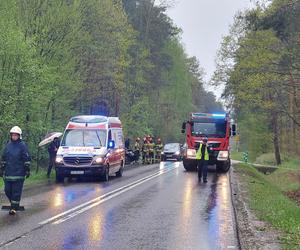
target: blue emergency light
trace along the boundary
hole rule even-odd
[[[226,114],[212,114],[213,117],[218,118],[225,118],[226,116]]]
[[[220,114],[214,113],[215,114],[203,113],[194,113],[193,112],[192,117],[207,118],[223,119],[227,118],[226,117],[226,114],[222,113],[224,114]]]
[[[109,142],[108,140],[108,148],[110,149],[114,149],[115,147],[115,141],[114,140],[110,140]]]

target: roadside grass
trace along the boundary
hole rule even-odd
[[[287,182],[282,182],[283,178],[280,172],[275,171],[273,174],[266,176],[259,172],[253,167],[247,164],[238,164],[235,168],[240,174],[242,180],[246,185],[249,192],[249,203],[250,207],[255,213],[260,220],[269,222],[273,227],[279,230],[283,233],[281,240],[286,246],[286,249],[300,249],[300,207],[281,192],[284,190],[289,190],[292,186]],[[290,174],[289,170],[288,174]]]
[[[231,151],[231,153],[230,151],[231,159],[239,161],[243,161],[243,152]]]
[[[276,165],[276,161],[275,158],[274,153],[267,153],[263,154],[256,158],[255,163],[265,165],[275,166]]]
[[[34,169],[32,169],[30,177],[27,179],[25,179],[24,187],[25,185],[25,187],[33,185],[41,184],[42,183],[46,183],[48,180],[47,175],[46,177],[47,171],[48,170],[41,168],[40,168],[38,173],[36,173]],[[54,170],[52,168],[51,179],[52,180],[53,180],[55,176]],[[3,178],[1,182],[0,180],[0,188],[3,189],[4,185],[4,183]]]
[[[300,170],[300,157],[285,157],[282,164],[281,163],[280,167],[285,168],[295,169]]]

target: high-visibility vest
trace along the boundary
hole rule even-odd
[[[154,152],[154,150],[155,144],[150,142],[148,145],[149,151],[150,152]]]
[[[197,160],[201,160],[202,158],[202,148],[203,144],[200,144],[200,146],[197,152],[196,157]],[[208,146],[206,145],[205,153],[204,157],[205,158],[203,159],[208,161],[209,159]]]
[[[143,152],[147,153],[148,151],[149,153],[148,143],[147,142],[143,144]]]
[[[155,149],[156,147],[156,152],[161,152],[163,148],[163,144],[156,144]]]

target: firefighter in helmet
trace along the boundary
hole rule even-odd
[[[137,163],[139,161],[141,148],[140,141],[140,139],[141,138],[137,137],[135,143],[134,148],[135,162]]]
[[[149,151],[149,157],[148,162],[149,164],[153,164],[154,163],[154,159],[155,143],[153,142],[153,138],[151,137],[150,136],[148,145]]]
[[[148,160],[148,153],[149,155],[148,146],[148,142],[147,137],[144,137],[143,141],[142,152],[143,164],[146,164]]]
[[[9,213],[11,215],[15,215],[19,207],[20,202],[23,188],[24,180],[30,176],[30,166],[31,158],[26,144],[22,140],[22,131],[19,126],[14,126],[10,131],[10,141],[6,145],[2,155],[1,167],[0,176],[2,176],[4,180],[5,188],[5,193],[10,202],[11,205]]]
[[[158,138],[155,146],[155,156],[156,162],[160,162],[161,158],[161,154],[163,149],[163,145],[161,139],[162,138]]]

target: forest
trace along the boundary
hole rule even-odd
[[[93,114],[119,116],[123,123],[126,137],[133,138],[147,134],[162,137],[164,141],[181,140],[180,127],[191,111],[223,111],[222,106],[211,92],[206,92],[203,77],[203,71],[197,59],[187,55],[181,41],[181,31],[167,15],[168,1],[157,3],[151,0],[0,0],[0,141],[2,146],[9,138],[9,129],[16,124],[23,129],[23,138],[28,144],[33,155],[36,155],[38,144],[45,134],[55,131],[63,131],[70,117],[80,114]],[[276,42],[280,43],[280,37],[270,32]],[[286,116],[286,121],[293,125],[291,118]],[[286,84],[292,83],[292,77]],[[271,25],[271,19],[266,24]]]
[[[227,108],[233,111],[235,119],[238,124],[240,140],[240,151],[250,151],[252,159],[262,154],[273,153],[276,164],[281,164],[283,159],[296,156],[300,154],[300,77],[300,1],[292,0],[275,0],[271,1],[260,1],[255,7],[237,15],[228,35],[224,37],[222,44],[217,56],[217,67],[211,83],[217,86],[224,85],[225,89],[223,96],[226,100]]]

